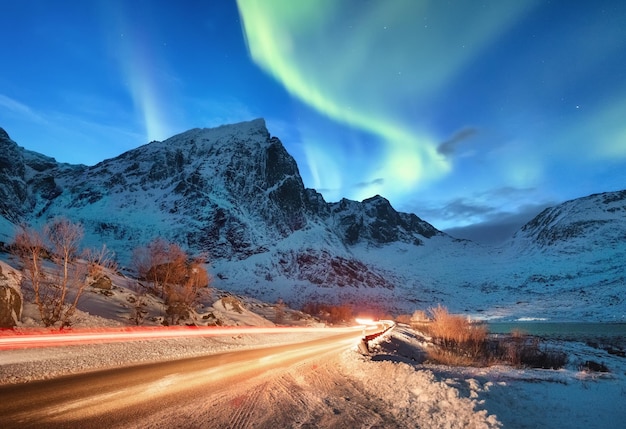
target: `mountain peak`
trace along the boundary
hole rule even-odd
[[[163,149],[163,143],[167,147],[174,145],[180,145],[193,144],[197,142],[209,142],[211,146],[216,142],[222,142],[227,144],[232,141],[245,142],[252,142],[269,141],[270,135],[263,118],[231,124],[224,124],[216,127],[206,128],[194,128],[175,135],[161,142],[155,141],[147,144],[158,150]]]
[[[0,128],[0,139],[5,139],[10,140],[10,138],[7,132],[1,127]]]
[[[204,128],[200,131],[219,134],[220,133],[230,133],[238,135],[261,135],[269,139],[269,135],[264,118],[258,118],[248,121],[243,121],[238,123],[226,124],[217,127],[209,128]]]

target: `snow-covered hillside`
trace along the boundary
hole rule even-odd
[[[399,213],[380,195],[360,202],[345,200],[329,204],[318,192],[304,187],[295,161],[286,151],[279,139],[270,135],[262,119],[210,129],[193,129],[161,142],[153,142],[92,166],[60,164],[51,158],[20,148],[2,129],[0,139],[0,241],[10,242],[16,225],[23,222],[38,225],[55,216],[64,216],[85,226],[85,246],[100,247],[103,243],[116,252],[120,265],[128,267],[132,250],[159,236],[179,244],[194,254],[207,254],[216,287],[270,301],[281,298],[295,307],[307,301],[318,300],[352,303],[361,307],[397,313],[429,308],[439,303],[476,317],[513,319],[523,317],[599,320],[626,320],[624,259],[626,254],[626,192],[609,193],[568,202],[544,212],[523,228],[504,247],[492,248],[448,236],[414,214]]]

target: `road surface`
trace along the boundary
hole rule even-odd
[[[229,427],[233,428],[260,427],[292,427],[373,426],[395,427],[393,419],[383,411],[383,405],[367,397],[356,383],[336,369],[338,354],[355,345],[363,335],[360,329],[308,342],[210,355],[195,358],[107,370],[24,384],[0,386],[0,414],[3,428],[58,427],[102,428],[129,427]]]

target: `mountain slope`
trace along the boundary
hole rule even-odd
[[[586,197],[568,201],[555,207],[546,209],[526,225],[516,234],[515,239],[521,241],[528,241],[537,245],[544,249],[565,253],[575,253],[583,250],[588,247],[615,247],[626,241],[626,189],[625,191],[596,194]]]
[[[129,266],[132,249],[159,236],[178,243],[193,253],[205,253],[214,266],[217,279],[235,289],[260,284],[258,295],[292,297],[293,292],[284,288],[300,287],[302,297],[314,297],[316,289],[334,289],[338,287],[394,289],[394,285],[382,269],[368,267],[354,257],[349,247],[361,243],[375,247],[395,242],[410,243],[420,247],[433,236],[450,238],[414,215],[396,212],[385,198],[376,196],[361,203],[345,200],[330,205],[314,190],[304,188],[295,160],[287,153],[279,139],[270,136],[262,119],[213,129],[193,129],[161,142],[153,142],[92,166],[70,166],[22,149],[5,134],[1,143],[7,154],[0,179],[13,192],[4,194],[3,217],[10,222],[40,224],[54,216],[64,216],[82,223],[85,228],[85,244],[97,246],[103,242],[116,251],[122,264]],[[273,278],[281,279],[279,288],[274,283]],[[240,278],[237,284],[227,280]]]
[[[280,297],[296,306],[310,300],[350,302],[362,307],[397,312],[409,312],[443,303],[453,310],[486,317],[541,317],[546,314],[563,319],[579,316],[589,319],[626,319],[626,304],[623,298],[626,225],[625,191],[586,197],[548,209],[529,222],[502,248],[490,248],[448,236],[414,214],[399,213],[380,195],[358,202],[345,199],[329,204],[316,190],[304,188],[295,160],[288,154],[279,139],[270,135],[262,119],[210,129],[193,129],[161,142],[153,142],[92,166],[62,164],[49,157],[22,149],[0,129],[0,241],[10,241],[15,224],[24,223],[38,225],[55,216],[64,216],[85,225],[85,245],[99,247],[104,243],[116,252],[122,266],[130,267],[132,250],[159,236],[177,243],[194,254],[206,254],[217,287],[272,301]]]

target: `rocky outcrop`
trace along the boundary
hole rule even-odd
[[[6,264],[4,271],[2,263],[0,265],[0,328],[12,328],[16,326],[21,319],[23,302],[22,301],[22,297],[18,289],[19,281],[19,275],[13,270],[7,270]]]
[[[111,290],[112,288],[112,282],[110,278],[106,275],[102,275],[95,279],[90,283],[91,287],[98,289],[107,290]]]
[[[330,209],[340,234],[347,244],[354,244],[358,242],[369,242],[381,245],[396,242],[403,242],[418,245],[423,245],[424,239],[428,239],[436,235],[446,235],[428,223],[422,220],[414,214],[400,213],[393,209],[389,201],[377,195],[360,203],[344,199],[337,203],[330,204]]]
[[[62,191],[55,178],[70,171],[80,170],[82,166],[72,166],[67,164],[57,163],[55,159],[25,149],[17,145],[1,127],[0,129],[0,215],[15,224],[32,222],[32,213],[40,214],[43,209],[51,204],[54,199],[60,195]]]

